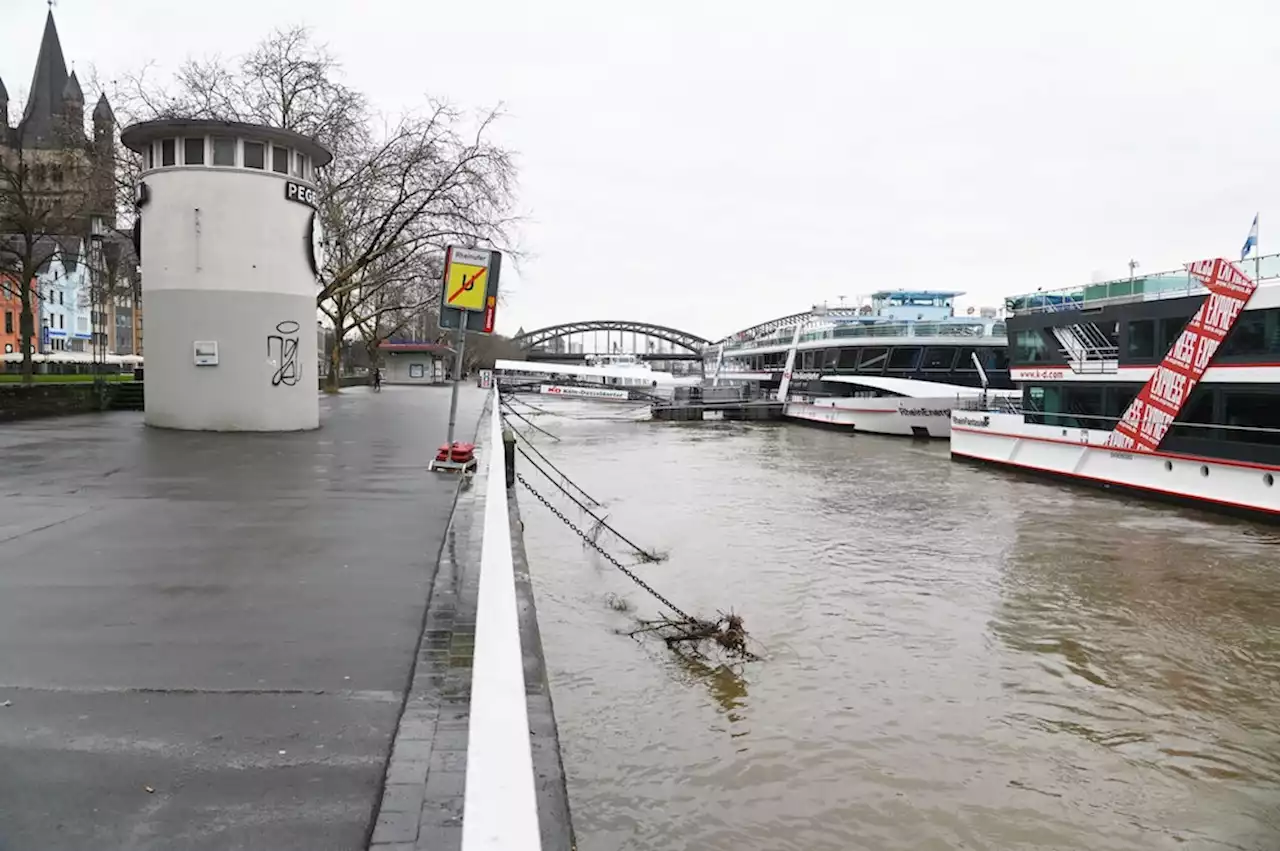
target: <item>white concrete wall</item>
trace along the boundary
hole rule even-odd
[[[142,176],[149,189],[149,201],[142,209],[143,228],[141,262],[146,321],[146,422],[150,425],[183,429],[266,431],[311,429],[319,426],[319,400],[317,388],[316,279],[309,265],[310,206],[285,199],[286,177],[269,171],[186,166],[153,169]],[[196,367],[192,353],[195,341],[217,341],[219,365]]]

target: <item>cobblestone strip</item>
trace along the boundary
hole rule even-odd
[[[394,740],[383,793],[370,844],[371,851],[460,851],[475,621],[483,527],[486,473],[483,452],[492,451],[487,446],[477,447],[482,461],[472,480],[462,483],[434,580],[408,698]],[[488,410],[481,417],[480,437],[487,435]]]

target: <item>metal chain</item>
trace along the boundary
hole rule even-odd
[[[601,547],[548,500],[530,485],[518,471],[515,477],[527,490],[584,541],[629,578],[677,615],[688,621],[695,620],[658,592]]]

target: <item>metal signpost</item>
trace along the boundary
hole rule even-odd
[[[470,445],[463,451],[455,451],[455,434],[458,398],[467,333],[493,334],[502,254],[495,250],[448,246],[442,284],[439,324],[442,329],[455,330],[453,374],[446,446],[429,467],[434,471],[459,472],[475,467]]]

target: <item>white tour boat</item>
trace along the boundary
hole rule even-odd
[[[499,385],[532,387],[535,383],[541,395],[581,398],[607,401],[649,401],[653,398],[671,399],[674,387],[681,382],[672,373],[656,371],[632,352],[602,355],[588,355],[583,365],[576,364],[507,360],[496,360],[494,370]]]
[[[824,306],[759,325],[727,338],[708,350],[708,372],[714,374],[713,382],[756,383],[785,403],[784,414],[789,419],[877,434],[945,438],[950,433],[952,408],[960,401],[972,403],[994,394],[1011,392],[1004,323],[991,308],[962,318],[954,314],[954,301],[960,292],[896,290],[873,293],[867,302],[837,307]]]
[[[951,453],[954,459],[989,463],[1093,485],[1278,520],[1280,516],[1280,311],[1280,254],[1248,263],[1254,279],[1229,260],[1201,261],[1177,272],[1099,284],[1059,293],[1039,293],[1010,300],[1011,373],[1022,393],[1009,403],[952,412]]]

